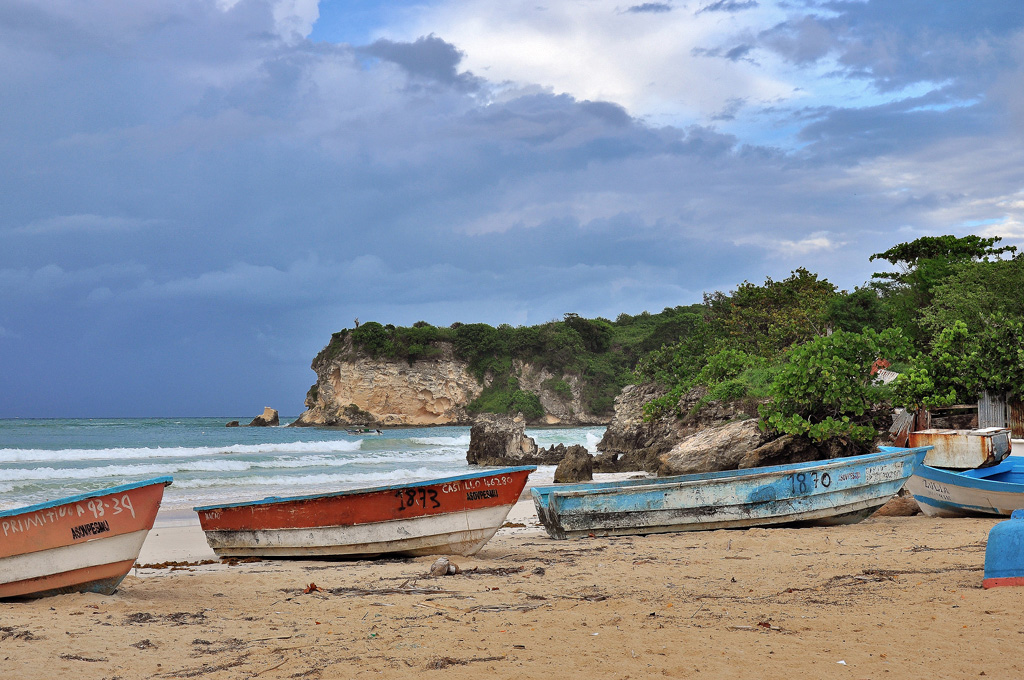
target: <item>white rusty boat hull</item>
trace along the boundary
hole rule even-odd
[[[475,554],[501,527],[511,508],[518,500],[533,466],[487,469],[459,476],[365,489],[355,489],[326,494],[280,498],[195,508],[209,545],[219,556],[296,558],[311,557],[368,558],[385,555]]]
[[[207,542],[217,555],[224,557],[252,556],[267,557],[323,557],[327,556],[371,558],[386,554],[400,554],[412,556],[439,554],[475,555],[493,536],[502,525],[512,506],[500,506],[456,514],[432,516],[345,527],[330,526],[295,529],[275,529],[232,531],[206,531]]]

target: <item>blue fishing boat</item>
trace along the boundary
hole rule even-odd
[[[976,516],[1010,516],[1014,510],[1024,509],[1024,457],[1010,455],[994,466],[960,471],[945,470],[921,464],[907,482],[907,488],[917,501],[923,513],[930,516],[951,517]]]
[[[798,523],[845,524],[861,521],[894,496],[918,466],[930,447],[903,448],[881,447],[880,452],[836,459],[712,473],[600,483],[540,486],[531,489],[538,516],[550,536],[557,539],[735,528]]]

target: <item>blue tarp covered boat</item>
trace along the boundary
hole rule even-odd
[[[907,482],[907,488],[913,495],[924,513],[931,516],[953,517],[962,516],[1010,516],[1014,509],[1024,509],[1024,457],[1011,455],[998,464],[989,467],[960,471],[952,471],[921,464]]]
[[[930,447],[905,448],[883,447],[879,452],[857,456],[794,464],[682,476],[601,483],[539,486],[531,489],[538,516],[550,536],[557,539],[597,536],[639,534],[746,527],[799,523],[838,524],[853,523],[864,519],[898,492]]]

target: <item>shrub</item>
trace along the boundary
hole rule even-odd
[[[833,335],[814,339],[790,350],[781,369],[771,384],[772,401],[759,407],[763,425],[784,433],[805,435],[817,441],[837,436],[847,436],[862,444],[868,444],[877,434],[868,411],[887,396],[889,390],[876,382],[871,374],[872,363],[880,357],[900,356],[909,351],[909,344],[899,331],[890,328],[880,334],[868,328],[861,334],[837,330]]]

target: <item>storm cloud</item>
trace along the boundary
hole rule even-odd
[[[656,123],[644,108],[537,78],[497,76],[448,33],[445,20],[415,36],[386,23],[364,45],[315,39],[316,3],[258,0],[137,3],[115,0],[89,6],[55,1],[0,3],[0,203],[0,297],[0,348],[4,361],[0,416],[256,415],[266,404],[295,416],[314,377],[308,364],[332,333],[355,320],[538,324],[569,312],[610,317],[699,301],[702,293],[808,266],[844,288],[862,284],[874,269],[867,255],[927,233],[987,233],[1023,239],[1021,94],[1022,19],[1017,3],[971,7],[949,4],[838,3],[767,7],[765,3],[712,3],[703,15],[755,16],[762,24],[678,38],[682,52],[737,76],[730,95],[703,114],[696,88],[679,123]],[[691,13],[647,9],[627,15],[611,3],[599,31],[657,30],[633,19],[696,20]],[[674,76],[669,70],[651,81],[651,101],[673,101],[656,89]],[[538,61],[556,74],[564,63]],[[532,54],[522,38],[523,62]]]

